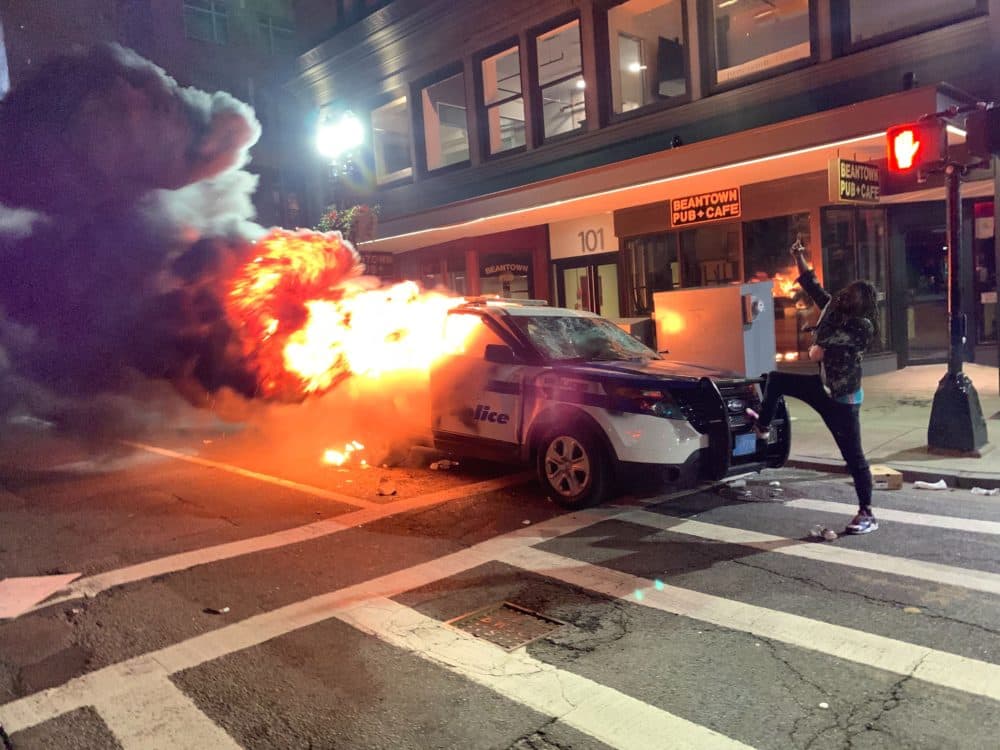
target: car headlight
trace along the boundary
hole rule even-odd
[[[666,418],[681,419],[685,418],[679,406],[672,396],[668,391],[654,388],[639,388],[627,386],[614,386],[609,389],[612,409]]]

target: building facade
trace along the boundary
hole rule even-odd
[[[662,295],[765,279],[773,280],[776,345],[781,358],[794,360],[809,342],[805,329],[817,313],[793,291],[787,248],[798,238],[805,243],[827,286],[835,290],[857,276],[871,279],[883,294],[878,349],[889,366],[943,359],[947,346],[944,194],[940,177],[893,179],[884,174],[885,129],[894,124],[1000,95],[996,76],[999,0],[901,0],[891,3],[843,0],[480,0],[394,0],[318,44],[299,58],[299,74],[290,85],[311,101],[320,119],[351,110],[369,128],[351,195],[381,206],[378,238],[360,249],[393,257],[393,273],[468,294],[491,292],[548,299],[556,304],[587,308],[616,319],[649,319]],[[996,267],[992,225],[993,177],[984,171],[971,173],[964,190],[966,264],[961,268],[965,312],[971,317],[968,357],[983,359],[996,343]],[[963,118],[953,118],[949,139],[957,159],[964,150]],[[840,169],[851,189],[845,193],[829,181]],[[322,204],[331,185],[321,180],[314,201]]]
[[[182,85],[190,85],[209,91],[223,90],[253,106],[262,125],[261,139],[251,152],[249,170],[259,176],[259,186],[254,199],[260,223],[293,227],[306,222],[302,206],[310,178],[311,156],[304,145],[309,139],[308,109],[283,85],[294,70],[294,59],[303,46],[294,0],[29,0],[0,0],[0,86],[6,66],[10,86],[55,55],[87,47],[99,42],[118,42],[157,64]],[[336,7],[314,3],[308,8],[306,28],[336,28]]]

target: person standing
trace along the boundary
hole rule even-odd
[[[814,272],[806,260],[804,247],[798,239],[790,250],[800,274],[797,282],[822,311],[814,330],[814,342],[809,351],[809,359],[818,363],[818,372],[812,375],[773,371],[767,375],[760,413],[748,408],[747,413],[758,436],[767,439],[779,397],[788,396],[804,401],[819,414],[830,431],[853,478],[859,505],[858,513],[844,529],[848,534],[866,534],[878,529],[878,523],[871,509],[873,482],[869,465],[862,448],[860,420],[860,410],[863,399],[861,359],[877,333],[877,292],[871,283],[861,280],[853,282],[832,296],[818,283]]]

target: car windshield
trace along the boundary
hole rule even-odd
[[[647,359],[660,359],[659,355],[606,319],[574,316],[520,316],[512,316],[514,322],[531,340],[547,359],[566,360],[575,359],[587,361],[599,360],[604,361]]]

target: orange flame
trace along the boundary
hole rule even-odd
[[[445,338],[446,313],[464,299],[421,290],[415,282],[404,282],[384,288],[371,288],[372,280],[359,278],[364,270],[353,247],[337,232],[287,231],[275,228],[257,243],[257,255],[237,271],[229,286],[226,301],[227,318],[240,335],[244,357],[256,375],[263,396],[297,401],[311,394],[321,394],[353,374],[374,378],[405,372],[425,377],[434,361],[452,347]]]
[[[344,445],[343,450],[332,449],[328,449],[324,452],[323,461],[324,463],[336,466],[342,466],[356,453],[364,449],[364,445],[356,440],[354,440]],[[360,459],[361,466],[366,464],[365,459]]]
[[[798,286],[796,281],[797,275],[787,275],[779,272],[774,274],[773,279],[774,284],[773,293],[773,297],[786,297],[790,298],[794,296]]]

